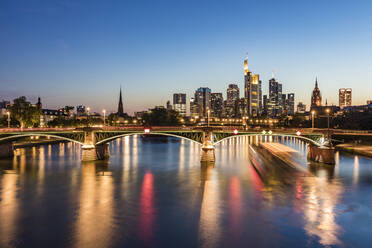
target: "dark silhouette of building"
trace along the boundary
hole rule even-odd
[[[211,102],[212,116],[216,117],[221,118],[223,114],[223,97],[222,93],[211,93]]]
[[[117,115],[120,116],[124,116],[123,104],[122,99],[122,95],[121,86],[120,89],[120,93],[119,97],[118,110]]]

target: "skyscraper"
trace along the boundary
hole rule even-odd
[[[177,93],[173,94],[173,106],[174,110],[178,111],[179,112],[181,116],[186,116],[186,94],[182,93]]]
[[[315,87],[312,94],[311,101],[311,109],[315,107],[320,107],[322,104],[322,99],[320,91],[318,87],[318,82],[316,77]]]
[[[287,93],[286,106],[287,114],[290,115],[294,115],[295,111],[295,94],[293,93],[289,93],[288,95]]]
[[[244,60],[244,95],[245,101],[244,105],[246,106],[246,113],[251,116],[260,116],[263,108],[262,97],[262,83],[260,79],[259,81],[259,75],[257,74],[252,74],[248,67],[248,54],[246,60]]]
[[[211,93],[211,104],[212,116],[215,117],[222,117],[223,109],[223,97],[222,93]]]
[[[281,98],[281,84],[278,83],[274,77],[269,80],[269,95],[267,107],[268,116],[271,117],[275,117],[279,114]],[[280,99],[279,97],[280,95]]]
[[[198,111],[198,106],[196,102],[194,97],[190,98],[190,113],[191,117],[194,117],[199,116]]]
[[[118,106],[118,110],[117,114],[118,116],[122,116],[124,115],[123,104],[122,99],[122,95],[121,86],[120,88],[119,101]]]
[[[297,106],[297,113],[305,113],[306,111],[306,105],[301,102],[299,102]]]
[[[225,109],[227,117],[235,117],[236,115],[236,105],[239,98],[240,92],[237,84],[229,84],[227,90],[226,111]]]
[[[339,90],[339,106],[341,109],[347,106],[351,106],[352,104],[352,89],[350,88],[342,88],[340,89]]]
[[[208,109],[211,109],[211,89],[210,89],[206,87],[201,87],[197,89],[195,93],[195,98],[194,102],[197,106],[197,109],[198,115],[202,117],[206,117]]]
[[[260,110],[260,90],[261,92],[260,86],[261,86],[258,74],[254,74],[251,79],[249,86],[249,100],[248,104],[249,110],[249,115],[253,117],[255,117],[259,115],[261,111]]]

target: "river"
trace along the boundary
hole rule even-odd
[[[293,138],[277,139],[264,138],[266,142],[274,141],[287,145],[298,152],[287,158],[301,169],[295,169],[261,149],[257,144],[263,141],[257,137],[237,137],[222,142],[216,146],[216,162],[214,166],[200,166],[200,145],[190,141],[169,137],[147,137],[133,136],[115,140],[110,143],[110,160],[82,163],[80,146],[72,143],[63,143],[16,149],[14,158],[0,160],[0,247],[249,247],[372,247],[372,159],[336,152],[336,166],[308,163],[306,159],[306,143]]]

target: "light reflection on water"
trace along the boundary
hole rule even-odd
[[[0,247],[137,247],[244,247],[248,245],[261,247],[274,246],[287,247],[350,246],[367,247],[372,240],[368,232],[372,219],[372,201],[370,195],[372,188],[372,159],[336,152],[336,166],[326,166],[306,162],[306,143],[293,138],[240,136],[225,140],[216,146],[216,165],[200,167],[200,146],[193,142],[164,137],[143,139],[137,136],[114,140],[110,144],[111,160],[86,163],[80,163],[80,147],[71,143],[64,143],[16,150],[13,160],[0,160]],[[287,155],[286,161],[302,166],[307,173],[293,169],[260,148],[259,142],[281,142],[298,151],[296,155]]]

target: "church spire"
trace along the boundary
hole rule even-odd
[[[120,87],[119,101],[118,106],[118,114],[120,115],[124,114],[123,107],[122,99],[122,95],[121,86]]]
[[[315,88],[318,88],[318,81],[316,76]]]

